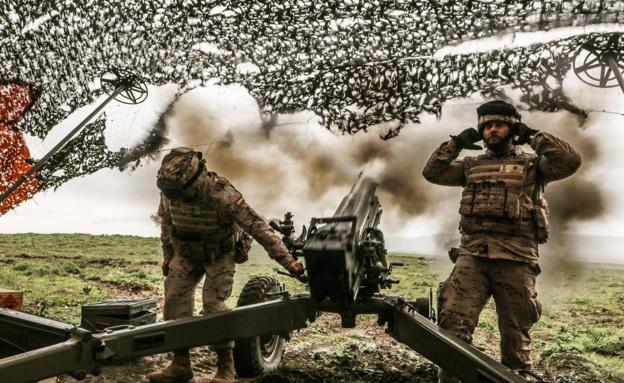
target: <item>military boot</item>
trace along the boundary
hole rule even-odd
[[[234,364],[233,353],[231,347],[226,349],[222,349],[216,350],[217,356],[217,371],[212,380],[211,383],[224,383],[233,382],[236,376]]]
[[[190,361],[190,354],[188,350],[183,351],[175,351],[173,359],[169,365],[160,371],[149,376],[150,383],[169,383],[186,382],[193,378],[193,374]]]

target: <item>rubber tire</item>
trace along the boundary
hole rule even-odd
[[[235,342],[234,352],[235,368],[237,373],[237,377],[242,378],[256,377],[276,370],[280,364],[284,350],[286,340],[278,335],[274,335],[270,338],[273,343],[273,347],[270,353],[263,355],[262,344],[262,339],[267,340],[267,336],[242,339]],[[267,293],[279,292],[283,290],[282,286],[275,278],[266,276],[252,277],[245,285],[238,299],[237,306],[238,307],[259,303],[269,300],[266,296]]]

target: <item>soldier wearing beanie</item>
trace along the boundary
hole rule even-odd
[[[463,339],[470,342],[480,314],[490,296],[494,297],[501,340],[502,363],[529,378],[532,361],[530,350],[530,330],[540,317],[542,310],[535,287],[536,278],[540,271],[538,263],[538,244],[545,243],[548,237],[548,208],[543,189],[548,183],[571,176],[581,165],[581,156],[570,144],[548,133],[531,128],[521,122],[521,117],[513,105],[497,99],[477,107],[478,129],[468,128],[444,143],[430,156],[422,175],[430,182],[441,185],[463,187],[459,210],[461,239],[460,246],[449,251],[454,267],[449,277],[440,287],[438,307],[440,327],[450,330]],[[483,140],[487,149],[484,154],[456,159],[463,149],[478,150],[483,149],[475,143]],[[439,373],[439,382],[459,382],[441,369]],[[535,153],[527,153],[518,145],[529,144]]]
[[[158,172],[157,185],[161,192],[161,199],[158,214],[161,220],[161,239],[164,258],[162,265],[163,273],[166,277],[165,286],[164,318],[168,320],[191,316],[193,312],[194,291],[200,280],[205,276],[202,292],[203,312],[207,313],[226,310],[225,301],[231,294],[236,264],[246,261],[252,238],[258,241],[272,258],[292,274],[298,274],[303,271],[303,265],[292,258],[282,241],[269,226],[247,203],[242,196],[227,179],[207,170],[201,153],[188,148],[177,148],[165,156]],[[164,383],[183,382],[192,379],[190,352],[186,350],[175,350],[171,364],[162,370],[149,376],[151,383]],[[232,341],[211,346],[217,354],[217,370],[212,383],[231,382],[236,378],[232,351],[233,345]]]

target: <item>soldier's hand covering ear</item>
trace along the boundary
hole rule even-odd
[[[292,261],[292,262],[288,264],[287,269],[289,273],[295,276],[299,276],[302,275],[305,269],[302,263],[301,263],[297,261]]]
[[[519,122],[513,125],[514,132],[517,137],[514,141],[514,144],[519,145],[530,143],[532,138],[535,134],[539,132],[539,130],[533,129],[529,127],[525,124],[521,122]]]
[[[482,147],[473,143],[483,140],[483,138],[481,134],[476,129],[472,128],[467,128],[460,133],[456,136],[451,136],[452,140],[462,149],[478,150],[482,149]]]

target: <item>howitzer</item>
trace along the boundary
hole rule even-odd
[[[296,240],[292,239],[293,229],[291,213],[286,213],[285,220],[278,222],[272,221],[271,226],[283,235],[284,242],[294,256],[304,258],[311,297],[317,302],[322,302],[326,299],[334,303],[339,303],[347,307],[357,301],[372,297],[377,292],[398,282],[389,278],[393,265],[388,265],[383,234],[378,228],[382,210],[379,200],[375,193],[377,185],[371,178],[360,177],[349,193],[344,197],[332,217],[312,218],[309,231],[304,229],[301,236]],[[354,327],[354,318],[344,314],[342,318],[344,327]]]
[[[309,284],[309,292],[290,295],[274,277],[253,277],[243,288],[236,309],[206,315],[139,326],[116,327],[99,334],[93,334],[81,328],[9,310],[0,310],[0,347],[0,352],[10,356],[0,359],[0,374],[3,382],[30,382],[67,372],[80,380],[88,374],[99,374],[102,366],[127,360],[137,357],[232,340],[237,342],[234,350],[238,377],[255,376],[275,369],[280,365],[285,343],[294,330],[302,329],[323,311],[339,313],[344,327],[354,327],[356,314],[379,314],[378,324],[385,327],[388,334],[467,383],[525,383],[522,377],[435,324],[432,320],[428,299],[419,299],[420,304],[409,303],[401,297],[381,295],[380,290],[398,282],[389,278],[393,265],[387,262],[383,235],[378,226],[382,209],[375,193],[376,183],[369,178],[361,177],[343,199],[332,217],[312,218],[309,230],[304,229],[299,237],[294,239],[293,215],[287,212],[283,221],[271,222],[271,226],[284,235],[284,241],[295,257],[304,258],[307,275],[301,279]]]

